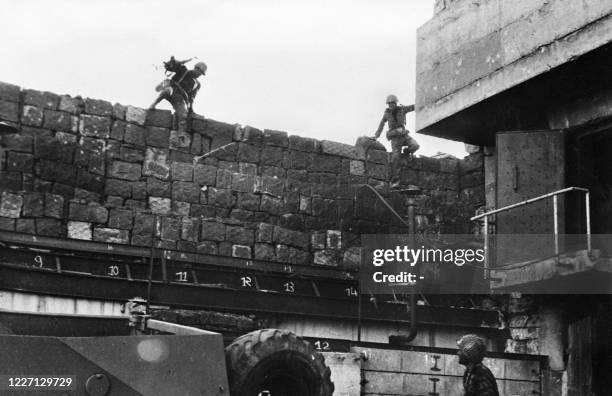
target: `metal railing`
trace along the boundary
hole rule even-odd
[[[552,197],[553,201],[554,240],[554,254],[557,261],[559,258],[559,234],[558,211],[558,196],[572,191],[584,192],[585,196],[586,225],[587,245],[587,250],[590,255],[592,249],[591,234],[590,205],[590,193],[588,189],[580,187],[569,187],[513,204],[497,209],[492,210],[469,218],[472,221],[478,220],[482,218],[484,223],[484,276],[487,280],[489,271],[488,260],[488,253],[489,249],[488,242],[488,220],[489,216],[546,199]]]

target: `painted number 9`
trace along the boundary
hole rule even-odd
[[[42,268],[44,264],[42,256],[38,255],[36,257],[35,255],[34,261],[37,267]]]

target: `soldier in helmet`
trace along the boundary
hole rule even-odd
[[[394,186],[398,185],[399,176],[397,172],[398,163],[402,153],[411,157],[420,147],[418,143],[410,136],[408,131],[405,127],[406,121],[406,113],[414,111],[414,105],[404,106],[398,104],[398,100],[396,96],[392,94],[387,97],[386,102],[388,107],[384,113],[381,121],[375,134],[374,139],[378,139],[381,134],[385,124],[388,123],[388,130],[386,134],[387,139],[390,140],[392,149],[391,162],[391,176]]]
[[[464,396],[499,396],[496,380],[490,370],[482,363],[486,350],[486,346],[484,341],[480,336],[469,334],[462,337],[457,341],[458,351],[459,363],[467,367],[463,376]]]
[[[173,107],[177,120],[179,131],[186,131],[188,114],[192,112],[193,101],[201,85],[197,80],[201,75],[205,75],[208,66],[203,62],[197,62],[192,70],[188,70],[184,64],[191,60],[177,61],[172,57],[170,61],[164,63],[167,70],[174,73],[171,79],[164,82],[158,86],[159,95],[149,108],[152,110],[160,102],[165,98]]]

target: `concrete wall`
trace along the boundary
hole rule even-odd
[[[598,90],[592,89],[585,95],[578,94],[572,100],[555,107],[547,113],[547,117],[550,129],[561,129],[570,128],[586,124],[590,122],[609,118],[612,114],[612,91],[605,89]]]
[[[0,229],[31,234],[143,246],[154,244],[165,249],[302,264],[355,267],[358,263],[359,234],[406,231],[369,189],[361,188],[365,184],[371,184],[403,214],[403,203],[399,197],[390,197],[388,178],[388,153],[377,150],[362,151],[350,145],[301,137],[282,132],[220,122],[195,116],[189,131],[185,133],[172,130],[172,114],[168,111],[152,111],[103,101],[24,89],[0,82],[0,119],[17,125],[20,133],[3,137],[0,167]],[[475,155],[466,160],[418,158],[403,164],[404,182],[423,185],[424,193],[419,199],[419,226],[469,229],[468,218],[483,201],[481,155]],[[234,144],[195,164],[195,157],[233,142]]]
[[[465,394],[462,381],[465,367],[459,364],[457,355],[441,352],[423,352],[380,349],[356,347],[352,351],[361,353],[364,357],[362,366],[364,381],[363,394],[370,395],[443,395],[452,396]],[[500,358],[485,358],[484,363],[492,372],[496,379],[498,389],[501,395],[521,395],[540,394],[540,365],[538,361],[515,360]]]
[[[66,315],[66,314],[87,315],[116,316],[127,316],[128,314],[123,308],[121,303],[110,301],[103,301],[63,297],[51,296],[17,292],[13,291],[0,290],[0,310]]]
[[[439,13],[449,9],[454,6],[458,3],[466,0],[435,0],[434,5],[434,14],[439,14]]]
[[[334,384],[334,395],[341,396],[361,396],[361,358],[359,354],[355,353],[323,352],[326,365],[330,367],[331,373],[331,379]]]
[[[512,1],[496,0],[448,1],[438,3],[438,8],[442,11],[418,30],[416,114],[417,130],[424,132],[433,124],[458,112],[612,41],[612,3],[598,0],[575,1],[567,0],[526,0]]]

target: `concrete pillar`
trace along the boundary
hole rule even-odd
[[[495,153],[495,147],[484,147],[484,153],[485,193],[486,208],[492,208],[497,206],[496,195],[497,166],[497,159]]]
[[[540,334],[539,338],[540,354],[549,356],[550,369],[554,371],[561,371],[565,370],[565,361],[564,356],[566,348],[566,323],[563,313],[562,307],[556,306],[543,306],[539,314],[540,320]]]

